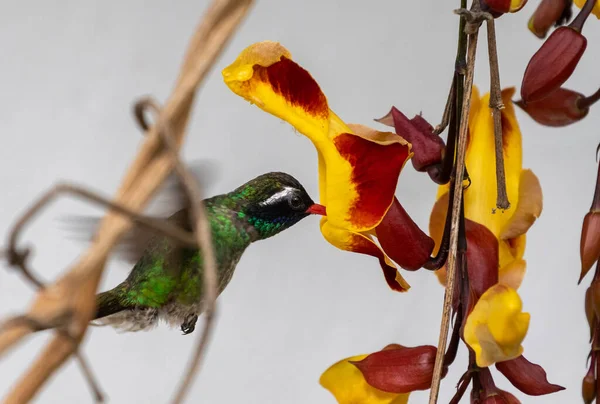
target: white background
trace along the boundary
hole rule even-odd
[[[172,88],[187,42],[208,2],[204,1],[139,1],[117,2],[83,1],[29,2],[4,2],[0,16],[0,190],[0,234],[5,235],[18,214],[33,199],[59,179],[83,183],[112,196],[142,139],[129,113],[133,99],[149,93],[164,101]],[[410,116],[421,111],[434,124],[441,115],[453,68],[458,18],[450,11],[460,2],[390,1],[289,1],[263,0],[258,2],[204,85],[195,105],[184,154],[188,159],[212,158],[219,164],[218,176],[207,191],[209,195],[225,192],[264,172],[285,170],[299,179],[316,200],[318,196],[316,153],[311,143],[288,125],[235,96],[222,82],[220,71],[248,44],[267,39],[280,41],[319,82],[333,110],[345,120],[370,125],[394,104]],[[425,271],[404,274],[413,287],[407,295],[389,291],[375,259],[337,250],[320,236],[317,217],[311,217],[275,238],[252,246],[245,254],[228,289],[221,296],[217,326],[205,364],[188,402],[215,403],[334,403],[333,397],[317,383],[320,375],[331,363],[347,356],[375,351],[392,342],[408,345],[437,344],[443,290],[434,275]],[[578,286],[580,224],[591,203],[596,173],[594,153],[598,140],[600,107],[596,107],[585,121],[565,129],[542,128],[518,110],[523,137],[524,165],[539,176],[544,192],[544,213],[528,234],[528,272],[520,292],[526,309],[533,317],[524,345],[527,358],[546,367],[550,381],[568,387],[564,392],[536,399],[520,394],[495,370],[497,383],[521,397],[524,403],[578,403],[588,348],[588,331],[583,309],[584,286]],[[111,402],[165,403],[169,400],[198,337],[162,326],[151,332],[125,335],[107,328],[90,330],[84,348]],[[61,201],[27,231],[26,241],[35,243],[34,268],[50,281],[76,260],[84,245],[67,240],[55,218],[65,213],[98,213],[78,202]],[[526,30],[526,22],[538,2],[532,0],[522,12],[501,18],[497,25],[502,85],[519,86],[527,61],[542,43]],[[408,164],[400,179],[397,195],[412,217],[425,229],[437,187]],[[42,403],[89,402],[91,398],[75,363],[71,361],[47,385],[36,401]],[[598,87],[599,23],[593,16],[583,32],[591,39],[586,53],[568,87],[590,94]],[[0,317],[22,311],[32,299],[32,289],[7,267],[0,272]],[[40,334],[0,362],[0,393],[5,394],[49,336]],[[463,349],[442,385],[440,402],[448,402],[467,363]],[[129,268],[123,263],[112,261],[102,283],[103,290],[123,280]],[[488,86],[487,51],[482,41],[475,81],[483,90]],[[414,393],[410,402],[426,402],[427,392]]]

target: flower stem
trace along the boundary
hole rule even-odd
[[[584,25],[587,19],[591,13],[596,3],[596,0],[587,0],[584,6],[576,17],[571,23],[568,27],[572,28],[581,33]]]
[[[595,190],[592,203],[590,210],[592,212],[596,212],[600,211],[600,164],[598,164],[598,170]],[[597,272],[600,272],[600,271],[597,270]]]
[[[594,93],[588,97],[582,98],[577,101],[577,105],[578,109],[583,110],[588,108],[598,101],[599,99],[600,101],[600,88]]]
[[[447,284],[445,293],[438,346],[429,399],[429,404],[436,404],[438,398],[445,351],[447,341],[455,283],[459,224],[460,211],[463,191],[463,182],[465,163],[466,144],[468,128],[468,117],[470,108],[478,33],[478,28],[468,35],[466,75],[464,86],[464,93],[462,106],[454,175],[455,178],[451,181],[450,186],[455,188],[452,203],[452,214],[449,255],[447,262]],[[474,0],[474,4],[478,4],[478,0]]]
[[[496,206],[500,209],[508,209],[510,205],[507,194],[505,172],[503,146],[503,137],[501,116],[501,111],[504,107],[501,94],[500,80],[496,38],[495,27],[495,22],[494,18],[487,20],[487,34],[490,72],[490,97],[489,106],[492,110],[494,125],[495,151],[497,194]]]

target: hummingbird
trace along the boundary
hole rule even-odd
[[[123,332],[133,332],[153,328],[161,319],[171,326],[179,326],[184,335],[193,333],[202,308],[204,263],[201,251],[197,248],[184,245],[167,236],[152,233],[145,229],[133,229],[131,239],[140,256],[125,280],[113,288],[97,295],[97,309],[94,319],[97,325],[109,325]],[[212,240],[217,267],[218,295],[224,290],[231,280],[237,265],[246,249],[254,242],[272,237],[289,228],[311,214],[325,214],[325,208],[313,201],[299,181],[292,176],[282,172],[269,172],[253,179],[230,192],[203,200],[212,233]],[[193,231],[189,205],[169,216],[166,220],[188,231]]]

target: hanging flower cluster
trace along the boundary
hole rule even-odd
[[[433,269],[443,285],[446,277],[445,261],[449,220],[447,207],[451,198],[450,176],[443,171],[454,158],[454,153],[421,115],[410,119],[394,106],[386,116],[376,121],[393,128],[393,132],[380,131],[358,124],[347,124],[331,110],[326,97],[313,77],[292,59],[290,52],[277,42],[265,41],[248,46],[222,73],[225,83],[235,93],[267,112],[289,123],[312,142],[317,152],[320,200],[327,212],[319,224],[324,238],[333,245],[343,250],[370,255],[378,259],[388,285],[394,290],[404,292],[410,287],[397,270],[395,264],[407,270]],[[511,101],[514,89],[503,90],[502,136],[507,192],[513,206],[504,212],[495,212],[496,182],[494,167],[488,163],[494,156],[494,122],[488,106],[489,96],[481,98],[474,88],[470,113],[466,163],[470,185],[464,192],[463,237],[468,246],[459,262],[469,276],[460,278],[453,309],[457,313],[453,339],[445,355],[444,375],[454,358],[460,339],[469,347],[473,364],[462,380],[478,379],[472,397],[515,397],[495,387],[489,367],[493,365],[521,391],[530,395],[550,394],[563,388],[547,382],[544,370],[523,357],[523,342],[529,326],[530,315],[522,311],[522,301],[517,291],[525,273],[524,255],[526,232],[542,212],[542,194],[539,182],[532,172],[522,168],[521,135]],[[339,361],[324,372],[319,382],[336,397],[338,403],[407,403],[411,391],[430,389],[437,349],[429,344],[411,347],[392,344],[378,352],[353,356]],[[430,221],[430,237],[423,232],[404,209],[395,194],[398,177],[409,159],[416,171],[427,173],[440,186]],[[506,10],[515,10],[524,4],[511,2]]]

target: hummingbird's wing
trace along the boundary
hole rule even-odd
[[[159,220],[166,220],[188,231],[192,229],[189,216],[190,203],[186,192],[175,173],[172,173],[165,181],[152,204],[147,210],[146,216]],[[138,261],[153,239],[166,236],[157,230],[138,223],[134,223],[129,231],[125,233],[113,251],[116,257],[133,264]],[[91,241],[103,217],[97,216],[75,215],[66,215],[59,219],[60,224],[68,233],[67,238],[75,241],[84,242]],[[204,161],[188,163],[188,168],[202,189],[215,182],[216,172],[216,163]]]

